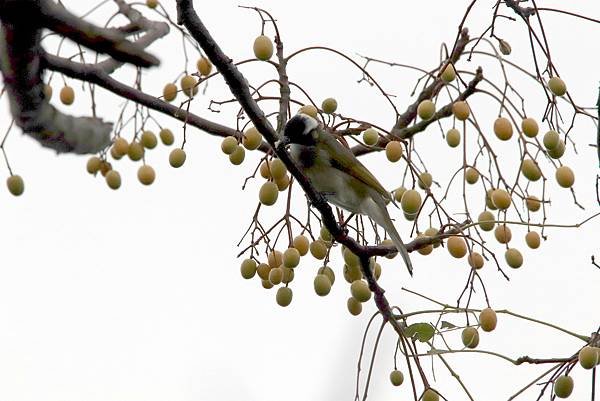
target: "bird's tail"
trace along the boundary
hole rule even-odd
[[[398,251],[405,263],[409,272],[412,277],[413,271],[412,264],[406,247],[401,239],[399,234],[390,219],[388,224],[382,226],[387,232]]]
[[[376,201],[380,198],[374,196],[372,199],[375,200],[376,207],[370,208],[369,213],[367,213],[377,224],[385,229],[405,263],[409,272],[412,277],[413,271],[412,264],[406,247],[403,242],[392,221],[382,198],[380,203]]]

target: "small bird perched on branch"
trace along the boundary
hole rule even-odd
[[[321,192],[329,202],[350,212],[368,216],[386,230],[404,261],[412,276],[412,265],[406,248],[394,226],[386,207],[386,203],[392,201],[392,197],[372,174],[354,155],[350,150],[339,142],[330,134],[324,130],[314,118],[304,114],[298,114],[290,119],[285,126],[284,135],[278,146],[289,146],[290,154],[317,191]]]

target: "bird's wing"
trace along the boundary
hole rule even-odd
[[[391,195],[365,166],[361,163],[351,151],[336,140],[333,136],[326,132],[320,131],[321,142],[332,158],[332,166],[348,174],[372,188],[376,190],[386,200],[391,200]]]

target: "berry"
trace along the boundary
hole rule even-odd
[[[491,332],[496,328],[497,324],[497,317],[496,312],[492,309],[488,307],[484,309],[480,312],[479,319],[480,326],[484,332]]]
[[[336,110],[338,105],[336,100],[333,98],[326,98],[322,103],[321,107],[324,113],[329,114],[333,114]]]
[[[272,42],[270,38],[264,35],[261,35],[256,38],[253,45],[253,50],[256,58],[263,61],[269,60],[272,56],[274,51],[274,47]]]
[[[276,300],[277,304],[283,307],[287,306],[291,303],[293,295],[291,288],[287,287],[280,287],[277,291],[276,296]]]
[[[175,148],[170,152],[169,157],[169,163],[172,167],[177,168],[181,167],[185,162],[186,158],[186,154],[184,150],[180,148]]]
[[[142,184],[146,185],[150,185],[154,182],[155,178],[156,175],[154,170],[151,166],[147,165],[143,165],[139,167],[137,174],[138,179]]]

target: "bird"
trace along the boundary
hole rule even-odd
[[[283,131],[283,135],[276,145],[289,150],[289,155],[308,179],[314,188],[324,196],[328,202],[352,213],[368,216],[386,231],[406,264],[408,271],[412,275],[412,264],[407,250],[389,215],[386,204],[393,201],[391,195],[349,149],[343,145],[320,125],[317,120],[305,114],[300,113],[291,118],[286,124]]]

